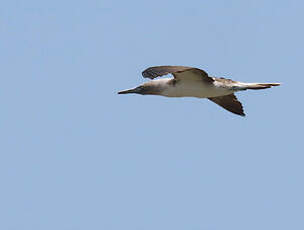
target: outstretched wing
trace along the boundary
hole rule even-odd
[[[177,79],[184,80],[188,79],[197,80],[203,80],[207,82],[214,82],[213,78],[209,77],[207,73],[204,71],[200,69],[191,67],[179,66],[154,66],[156,67],[152,67],[148,68],[142,72],[143,77],[153,79],[157,77],[169,74],[171,74]]]
[[[222,96],[218,97],[208,98],[210,100],[227,110],[233,113],[238,115],[245,116],[241,102],[240,103],[234,94],[229,94],[231,95]]]

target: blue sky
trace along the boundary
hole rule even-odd
[[[0,11],[0,52],[1,70],[0,99],[1,103],[0,160],[0,203],[1,229],[45,230],[86,229],[132,230],[173,229],[235,230],[304,229],[303,138],[303,48],[304,1],[217,1],[57,1],[3,1]],[[236,94],[244,106],[247,116],[243,118],[230,113],[207,100],[191,98],[176,99],[152,96],[117,95],[117,91],[135,86],[144,82],[140,71],[155,65],[182,65],[202,68],[212,75],[248,82],[281,82],[282,86],[262,91],[247,91]]]

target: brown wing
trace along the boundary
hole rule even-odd
[[[209,77],[207,73],[204,71],[200,69],[191,67],[179,66],[154,66],[156,67],[152,67],[148,68],[142,72],[143,77],[153,79],[157,77],[169,74],[171,74],[177,79],[182,79],[191,78],[202,79],[208,82],[214,82],[213,78]]]
[[[241,102],[240,103],[234,94],[229,94],[231,95],[222,96],[218,97],[208,98],[210,100],[227,110],[238,115],[245,116]]]

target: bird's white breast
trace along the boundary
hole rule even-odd
[[[226,95],[233,93],[233,91],[226,88],[217,86],[212,83],[205,82],[200,80],[186,80],[184,81],[179,81],[175,84],[169,85],[165,88],[161,94],[161,95],[169,97],[193,97],[204,98],[221,96]]]

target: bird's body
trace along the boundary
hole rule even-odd
[[[204,98],[215,97],[219,96],[228,95],[234,92],[232,89],[227,88],[223,87],[220,85],[214,84],[212,85],[206,84],[202,81],[192,80],[179,81],[175,82],[174,78],[165,78],[161,79],[158,79],[150,81],[149,84],[154,85],[159,88],[162,89],[159,93],[158,95],[169,97],[191,97]]]
[[[119,94],[135,93],[140,94],[159,95],[169,97],[188,97],[207,98],[212,101],[231,112],[243,116],[245,115],[241,104],[233,93],[236,92],[251,89],[263,89],[281,85],[278,83],[244,83],[223,78],[210,77],[206,72],[200,69],[196,68],[180,66],[158,66],[156,67],[151,67],[147,69],[142,73],[145,78],[150,78],[152,80],[136,88],[119,92]],[[169,74],[170,73],[175,77],[171,78],[154,79],[156,77]]]

